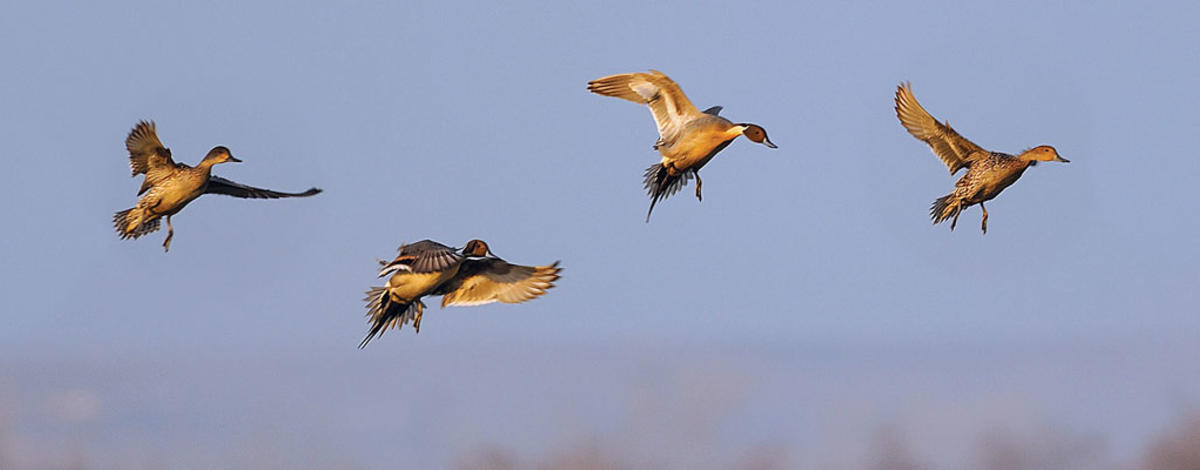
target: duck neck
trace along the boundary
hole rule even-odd
[[[214,160],[206,158],[197,164],[195,168],[202,171],[206,174],[210,173],[213,166],[218,163]]]
[[[746,126],[742,125],[734,125],[725,131],[726,140],[732,140],[742,135],[746,129]]]
[[[1028,152],[1023,152],[1015,156],[1015,159],[1025,164],[1025,167],[1035,166],[1039,162],[1031,157]]]

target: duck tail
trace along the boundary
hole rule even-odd
[[[158,230],[160,227],[160,220],[157,216],[147,221],[145,211],[137,207],[118,212],[114,215],[113,220],[114,227],[119,235],[121,239],[135,239],[139,237]]]
[[[373,339],[389,328],[399,328],[412,321],[418,334],[421,316],[425,305],[419,300],[408,302],[394,302],[385,287],[373,287],[366,292],[366,296],[363,300],[367,302],[368,312],[366,316],[371,319],[372,325],[367,335],[360,344],[359,349],[363,348]]]
[[[651,203],[647,214],[646,221],[648,223],[653,209],[658,201],[666,198],[681,190],[692,177],[692,172],[688,171],[678,172],[672,175],[667,167],[659,163],[647,168],[644,174],[644,187],[651,198]]]
[[[947,195],[936,200],[931,206],[930,213],[933,224],[938,224],[952,217],[957,217],[958,213],[962,211],[961,201],[952,197],[952,195]]]

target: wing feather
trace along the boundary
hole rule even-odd
[[[671,141],[689,121],[702,114],[689,100],[677,83],[659,71],[651,70],[651,73],[633,73],[613,75],[593,80],[588,83],[588,89],[594,93],[623,99],[648,106],[656,122],[660,137],[664,141]]]
[[[205,192],[209,194],[222,194],[241,198],[256,199],[272,199],[294,197],[305,197],[314,195],[323,191],[318,188],[311,188],[303,192],[297,193],[282,192],[249,186],[238,183],[216,176],[210,176]]]
[[[423,240],[416,243],[400,245],[398,256],[391,261],[383,264],[380,273],[380,277],[402,270],[417,273],[439,272],[451,268],[462,261],[463,257],[459,254],[458,249],[447,246],[431,240]]]
[[[542,295],[551,288],[559,277],[560,269],[557,261],[550,265],[533,267],[529,266],[513,265],[497,258],[485,258],[465,260],[455,277],[438,288],[433,295],[444,295],[441,306],[457,305],[461,306],[480,305],[498,301],[506,303],[518,303],[527,301]]]
[[[177,167],[171,156],[171,151],[163,145],[157,136],[155,122],[142,120],[128,134],[126,141],[126,147],[129,154],[131,175],[147,174],[138,194],[143,194],[146,190],[169,177]]]
[[[951,174],[988,154],[984,149],[960,135],[947,124],[940,123],[922,107],[913,95],[910,84],[906,82],[898,87],[895,99],[895,109],[899,120],[910,134],[929,145],[934,153],[949,169]]]

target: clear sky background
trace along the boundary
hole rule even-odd
[[[276,2],[14,3],[0,17],[0,137],[5,142],[0,281],[0,468],[552,468],[598,462],[625,468],[895,468],[906,461],[916,468],[1134,468],[1151,458],[1152,445],[1200,405],[1200,228],[1196,190],[1200,128],[1200,7],[1194,2],[709,3],[356,2],[331,6]],[[363,291],[377,283],[375,258],[390,258],[400,243],[426,238],[456,245],[481,237],[509,261],[537,265],[561,259],[565,275],[548,295],[526,304],[427,310],[421,335],[391,330],[364,350]],[[659,204],[647,225],[641,171],[656,160],[654,127],[646,108],[586,92],[590,78],[652,68],[669,73],[700,108],[723,104],[723,116],[765,126],[778,151],[736,140],[704,169],[705,200],[697,204],[689,189]],[[109,219],[137,201],[122,140],[138,119],[153,119],[176,160],[194,164],[214,145],[227,145],[244,163],[218,166],[214,173],[242,183],[292,192],[319,186],[326,193],[306,199],[267,202],[206,195],[177,215],[171,253],[161,252],[162,232],[134,241],[118,240]],[[954,186],[943,165],[896,122],[891,97],[903,79],[930,112],[985,148],[1012,153],[1049,143],[1073,163],[1038,165],[990,205],[990,232],[980,235],[978,208],[967,210],[955,231],[928,224],[928,205]]]

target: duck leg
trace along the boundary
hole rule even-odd
[[[987,227],[988,213],[984,205],[981,201],[980,206],[983,212],[983,215],[981,225],[982,230],[985,235],[987,232]]]
[[[173,236],[173,228],[171,222],[171,216],[168,215],[166,218],[168,227],[168,234],[166,238],[163,243],[164,251],[165,252],[169,251],[169,247],[171,240]]]
[[[696,178],[697,182],[696,187],[696,196],[698,201],[702,201],[701,186],[702,188],[702,181],[697,170],[694,174]]]
[[[417,302],[416,308],[416,312],[413,325],[414,325],[415,333],[419,333],[419,329],[422,317],[424,304],[422,304],[419,298],[415,301]]]

